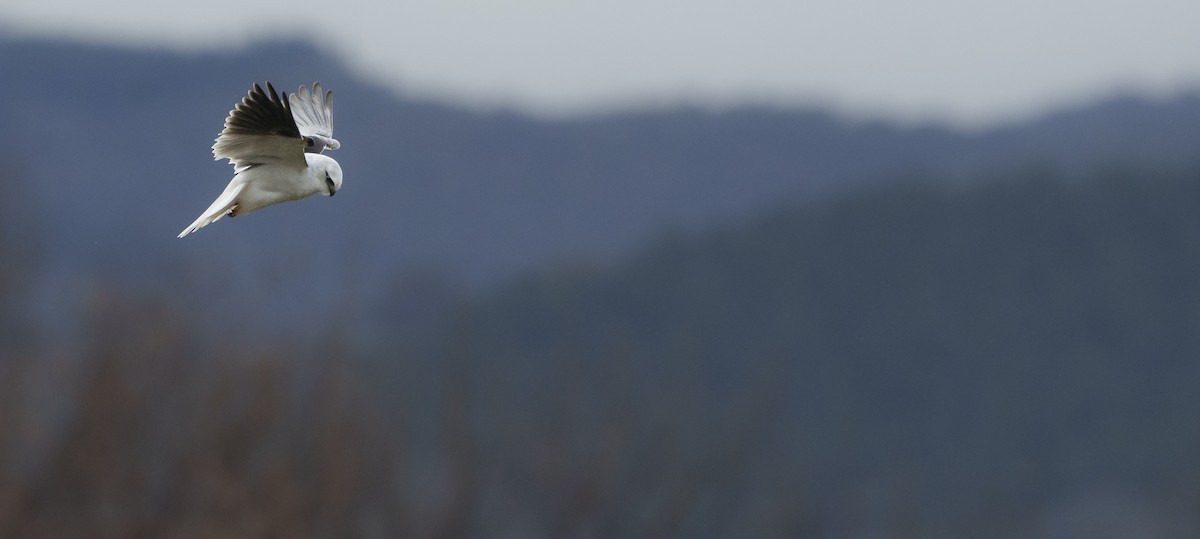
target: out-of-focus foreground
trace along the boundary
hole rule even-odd
[[[23,97],[0,104],[10,148],[0,184],[0,537],[1181,537],[1200,533],[1200,391],[1200,155],[1198,100],[1120,100],[982,134],[846,123],[822,114],[763,110],[650,112],[553,122],[399,101],[343,78],[337,133],[347,174],[344,195],[221,222],[182,243],[172,235],[228,178],[204,154],[229,101],[214,83],[186,98],[218,93],[190,113],[134,66],[186,64],[193,72],[241,72],[272,63],[271,46],[230,57],[179,57],[67,45],[0,44],[0,65],[27,78],[3,82]],[[69,79],[91,68],[96,78],[84,93]],[[162,174],[173,169],[205,180],[194,186]]]

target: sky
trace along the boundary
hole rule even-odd
[[[282,37],[309,39],[344,59],[360,75],[395,86],[399,93],[484,106],[514,106],[534,113],[556,115],[677,103],[724,106],[743,102],[830,107],[850,115],[983,126],[1016,120],[1068,104],[1132,92],[1162,97],[1200,88],[1200,2],[1191,0],[1011,0],[1005,2],[962,0],[867,1],[699,0],[688,1],[452,0],[429,2],[344,0],[317,3],[271,0],[211,0],[164,5],[158,0],[0,0],[0,32],[20,36],[57,36],[101,42],[178,49],[226,49],[261,40]]]

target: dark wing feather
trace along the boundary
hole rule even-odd
[[[285,162],[302,167],[306,165],[303,155],[305,142],[295,122],[287,96],[281,97],[268,81],[266,92],[256,82],[245,98],[230,111],[223,129],[212,148],[215,159],[227,158],[239,169],[254,163]]]
[[[267,85],[269,96],[256,82],[245,98],[232,110],[225,123],[225,133],[234,134],[267,134],[298,138],[301,134],[292,114],[290,104],[286,95],[281,98],[268,81]]]

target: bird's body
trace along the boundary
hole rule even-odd
[[[287,97],[279,98],[268,82],[269,97],[256,83],[246,99],[229,114],[225,127],[212,148],[215,159],[228,158],[235,168],[235,175],[220,196],[190,225],[179,234],[181,238],[227,215],[234,216],[244,215],[271,205],[301,199],[319,193],[332,197],[341,186],[342,174],[340,165],[333,159],[320,153],[324,148],[337,149],[341,144],[332,137],[332,91],[321,97],[319,84],[315,84],[312,94],[304,86],[290,99],[300,107],[293,110]]]

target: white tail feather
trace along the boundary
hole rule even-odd
[[[177,237],[182,238],[195,231],[206,226],[211,223],[216,221],[228,213],[237,205],[236,199],[241,193],[245,186],[242,182],[235,181],[230,183],[222,194],[190,225],[183,230]]]

